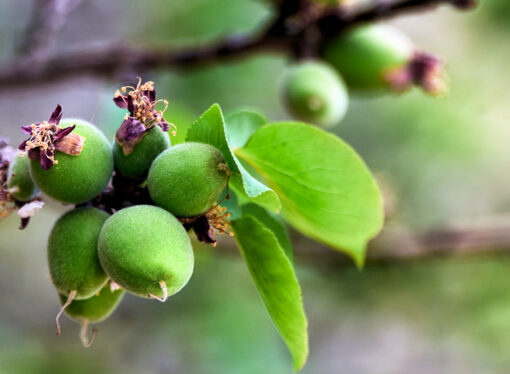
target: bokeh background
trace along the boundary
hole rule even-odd
[[[508,64],[510,56],[510,2],[506,0],[484,0],[474,12],[459,13],[446,6],[434,12],[402,17],[392,22],[411,36],[417,45],[446,59],[450,85],[449,95],[434,99],[415,90],[402,96],[352,96],[348,116],[335,131],[356,148],[393,196],[394,211],[387,225],[417,230],[454,224],[473,224],[510,219],[510,98]],[[48,278],[45,243],[55,219],[68,208],[50,202],[25,231],[19,232],[15,215],[0,224],[0,374],[65,373],[157,373],[291,373],[291,358],[267,314],[240,256],[219,247],[196,248],[196,270],[188,286],[164,304],[127,296],[115,314],[99,326],[99,337],[91,349],[83,349],[78,338],[79,326],[64,317],[62,337],[55,337],[54,318],[60,304]],[[506,373],[510,371],[510,260],[503,255],[429,260],[418,262],[367,266],[364,271],[298,259],[297,270],[302,286],[310,327],[311,353],[303,373],[400,374],[457,373],[461,374]],[[56,52],[119,41],[142,46],[173,45],[177,47],[207,42],[232,33],[254,32],[273,15],[264,1],[242,0],[87,0],[76,9],[57,38]],[[288,119],[278,97],[278,80],[289,61],[284,57],[262,55],[186,73],[159,71],[143,76],[156,82],[159,96],[170,99],[169,119],[185,126],[216,101],[226,110],[246,105],[261,108],[271,120]],[[112,139],[123,115],[110,100],[120,81],[82,77],[53,84],[0,90],[0,132],[16,144],[23,138],[18,126],[46,119],[58,102],[63,105],[65,116],[81,117],[95,123]],[[34,0],[0,0],[0,64],[14,58],[15,46],[27,24]],[[308,241],[309,250],[321,257],[325,250]]]

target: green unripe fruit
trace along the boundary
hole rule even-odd
[[[40,160],[34,160],[29,164],[32,177],[37,186],[46,194],[56,200],[66,203],[79,204],[94,198],[102,192],[110,180],[113,173],[113,158],[110,145],[100,130],[90,123],[79,119],[63,119],[60,123],[61,128],[77,125],[73,132],[85,138],[85,140],[81,154],[74,156],[57,151],[55,157],[58,162],[48,170],[41,169]]]
[[[190,240],[183,226],[176,218],[166,211],[158,207],[146,205],[140,205],[120,210],[107,220],[100,234],[98,251],[101,264],[112,280],[128,291],[138,296],[163,299],[177,292],[186,285],[192,274],[194,262]]]
[[[191,217],[200,215],[208,211],[216,202],[226,185],[228,180],[229,171],[221,152],[209,145],[198,143],[185,143],[171,147],[156,158],[149,171],[148,180],[148,189],[151,197],[157,205],[167,210],[178,217]]]
[[[95,323],[101,322],[111,315],[124,296],[125,292],[122,288],[111,292],[109,284],[100,290],[98,294],[83,300],[73,300],[64,310],[68,316],[80,322],[86,322],[84,321]],[[69,297],[59,294],[59,298],[62,305],[65,305]]]
[[[133,152],[127,155],[125,155],[121,146],[116,142],[114,143],[113,150],[114,163],[117,170],[125,176],[135,179],[143,179],[145,178],[154,159],[163,151],[170,147],[170,142],[168,134],[162,131],[160,126],[155,126],[149,130],[139,143],[135,146]]]
[[[297,64],[288,69],[284,77],[282,85],[282,96],[290,113],[295,117],[301,120],[326,127],[330,127],[339,123],[344,117],[347,111],[348,103],[348,96],[346,87],[344,81],[334,69],[330,65],[320,62],[312,62],[310,61]]]
[[[17,155],[14,159],[9,168],[8,181],[8,188],[13,196],[20,201],[27,201],[32,199],[40,192],[34,183],[30,175],[30,161],[26,153],[22,155]]]
[[[406,35],[391,26],[379,25],[370,25],[356,28],[349,32],[340,36],[329,43],[324,51],[324,58],[336,68],[342,75],[350,88],[363,89],[378,89],[388,87],[387,74],[404,66],[411,58],[414,51],[413,45]]]
[[[73,299],[85,299],[94,295],[103,287],[107,280],[107,276],[102,268],[98,258],[97,249],[98,238],[104,223],[108,219],[108,214],[95,208],[77,208],[63,215],[56,223],[51,232],[48,243],[48,260],[50,273],[52,281],[59,293],[68,296],[74,293]]]

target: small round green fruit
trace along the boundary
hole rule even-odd
[[[11,194],[19,201],[28,201],[34,198],[40,192],[34,183],[30,174],[30,161],[26,153],[21,154],[23,155],[17,155],[14,159],[9,168],[8,179],[8,188]]]
[[[102,321],[109,317],[113,312],[122,299],[125,293],[126,292],[122,289],[111,291],[110,286],[107,285],[101,289],[98,294],[83,300],[73,300],[64,310],[67,315],[73,319],[80,322],[86,322],[97,323]],[[68,297],[59,293],[59,297],[62,307],[66,304]]]
[[[333,67],[328,64],[316,61],[310,61],[297,64],[289,68],[284,77],[282,85],[282,96],[289,111],[292,115],[298,119],[325,127],[331,127],[339,123],[344,117],[347,111],[348,103],[348,96],[347,89],[343,80]]]
[[[200,143],[184,143],[172,147],[165,151],[156,158],[149,171],[148,180],[148,189],[151,197],[157,205],[167,210],[178,217],[191,217],[200,215],[208,211],[216,202],[226,185],[229,177],[229,171],[221,152],[209,145]]]
[[[387,74],[405,66],[412,57],[414,50],[413,44],[407,36],[394,27],[378,24],[358,27],[344,34],[333,40],[326,46],[324,54],[325,60],[332,64],[342,75],[350,88],[364,90],[388,88],[390,84],[387,79]]]
[[[115,167],[122,175],[135,179],[144,179],[147,175],[149,169],[154,159],[162,152],[171,146],[168,134],[162,131],[160,126],[155,126],[152,129],[148,130],[142,139],[134,148],[133,152],[127,155],[125,155],[122,147],[115,141],[113,148],[113,154]]]
[[[163,209],[154,206],[144,205],[140,205],[120,210],[107,220],[100,234],[98,251],[101,264],[112,280],[128,291],[140,297],[153,298],[163,301],[169,296],[177,292],[186,285],[192,274],[194,263],[193,253],[189,237],[182,225],[175,217]]]
[[[76,300],[89,298],[98,292],[107,281],[108,277],[102,268],[98,258],[97,249],[98,239],[103,225],[108,218],[108,214],[95,208],[77,208],[63,215],[55,224],[51,232],[48,243],[48,260],[50,273],[52,281],[59,293]]]
[[[110,180],[113,173],[113,158],[110,145],[103,133],[89,122],[78,119],[63,119],[60,123],[60,127],[64,128],[76,125],[74,132],[86,139],[80,155],[74,156],[57,151],[55,157],[58,162],[48,170],[41,169],[40,160],[33,160],[30,164],[30,172],[35,183],[44,193],[58,201],[65,203],[79,204],[94,198],[102,192]]]

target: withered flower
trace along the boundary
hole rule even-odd
[[[35,215],[45,204],[37,197],[29,201],[18,201],[12,194],[8,187],[9,171],[9,167],[11,163],[16,155],[16,150],[8,145],[8,141],[4,138],[0,136],[0,221],[8,217],[12,213],[17,210],[17,213],[21,220],[20,229],[26,228],[29,222],[31,217]]]
[[[8,140],[0,136],[0,220],[7,217],[15,210],[14,199],[8,190],[8,174],[9,166],[13,159],[15,155],[15,150],[8,145]]]
[[[174,125],[169,123],[164,119],[163,115],[168,105],[168,100],[156,100],[156,93],[153,82],[149,81],[142,84],[142,79],[138,77],[139,81],[136,87],[130,86],[125,86],[115,92],[113,100],[118,107],[128,110],[129,114],[125,116],[124,120],[116,134],[116,140],[123,149],[124,154],[127,155],[131,153],[136,145],[141,141],[147,132],[156,125],[160,126],[163,131],[169,131],[170,127],[176,128]],[[163,103],[164,107],[160,110],[155,109],[158,103]],[[175,136],[175,130],[171,133]]]
[[[85,139],[77,134],[71,134],[75,127],[60,128],[59,124],[62,117],[62,107],[58,104],[48,120],[40,123],[36,123],[22,127],[23,132],[30,136],[19,145],[19,150],[28,153],[28,157],[32,160],[40,159],[40,165],[45,170],[49,170],[53,165],[59,163],[55,158],[56,150],[71,155],[78,155],[81,153]]]
[[[222,234],[227,234],[232,237],[234,235],[229,231],[230,227],[230,223],[228,219],[231,214],[226,212],[226,208],[216,205],[203,215],[191,218],[181,219],[184,227],[187,231],[193,229],[198,241],[210,244],[216,245],[216,241],[214,237],[215,230],[216,231]]]
[[[416,51],[407,64],[400,68],[388,72],[385,77],[388,82],[393,89],[398,92],[403,92],[408,90],[414,85],[420,87],[427,93],[434,95],[439,95],[447,92],[447,87],[445,80],[444,66],[442,61],[436,57],[426,52]]]

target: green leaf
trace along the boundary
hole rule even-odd
[[[283,122],[265,125],[256,131],[244,148],[237,149],[236,154],[245,160],[261,174],[272,189],[279,194],[282,204],[282,216],[298,230],[317,240],[352,256],[358,266],[363,266],[367,242],[381,231],[383,220],[382,198],[376,183],[370,172],[362,160],[352,148],[336,136],[304,123]]]
[[[231,222],[236,240],[260,295],[276,327],[286,344],[293,357],[295,371],[299,371],[304,365],[308,355],[308,343],[307,322],[302,299],[301,290],[293,266],[281,247],[275,235],[259,221],[249,215]]]
[[[240,196],[241,201],[243,197],[274,212],[278,212],[281,206],[279,198],[275,191],[271,189],[253,177],[242,165],[232,152],[230,146],[227,141],[224,121],[222,112],[218,104],[214,104],[197,120],[193,123],[191,127],[188,131],[187,142],[199,142],[209,144],[221,151],[232,173],[229,184]]]
[[[281,220],[278,216],[269,212],[262,207],[252,203],[241,206],[243,216],[251,216],[257,220],[271,230],[276,237],[281,247],[291,262],[294,263],[294,258],[292,244],[289,237],[286,229]]]
[[[229,145],[233,148],[243,147],[256,130],[268,122],[266,117],[261,113],[254,109],[242,108],[228,113],[225,117],[225,122],[227,138]]]

